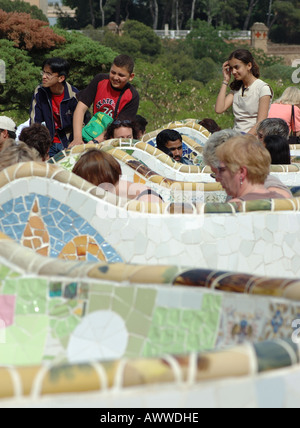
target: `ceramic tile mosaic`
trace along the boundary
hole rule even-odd
[[[10,167],[0,174],[0,407],[35,406],[63,407],[72,401],[73,405],[108,407],[199,407],[199,398],[203,405],[214,407],[263,407],[267,406],[286,407],[298,402],[300,301],[299,258],[299,199],[275,201],[258,201],[241,205],[217,203],[155,204],[155,211],[146,204],[125,201],[98,193],[96,188],[56,165],[28,163]],[[132,162],[137,180],[147,176],[160,185],[167,186],[173,180],[158,176],[123,152],[127,163]]]
[[[94,261],[98,259],[110,262],[145,263],[152,265],[177,264],[184,266],[241,272],[292,278],[300,274],[299,244],[297,237],[300,228],[299,199],[254,201],[238,204],[207,203],[203,204],[147,204],[135,201],[127,202],[117,200],[108,194],[98,196],[96,188],[73,174],[54,165],[29,163],[9,168],[0,175],[0,199],[2,203],[0,210],[0,230],[17,241],[45,255],[70,259]]]
[[[261,278],[252,276],[200,270],[191,270],[178,266],[150,267],[146,265],[110,264],[99,262],[67,261],[43,256],[9,239],[2,237],[0,249],[1,272],[0,293],[0,313],[2,318],[5,337],[0,344],[0,365],[12,364],[18,366],[37,364],[83,363],[90,359],[97,361],[115,360],[119,358],[156,357],[165,354],[179,354],[220,349],[245,343],[258,343],[268,340],[291,338],[294,334],[293,321],[300,318],[299,280]]]

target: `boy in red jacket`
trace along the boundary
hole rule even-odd
[[[93,104],[93,114],[100,112],[104,113],[110,116],[114,119],[127,119],[134,120],[139,106],[139,95],[136,89],[130,83],[134,77],[134,63],[131,57],[124,55],[119,55],[114,60],[109,74],[97,74],[87,87],[77,95],[78,104],[74,113],[73,124],[73,132],[74,138],[69,147],[70,148],[76,145],[83,144],[82,135],[82,126],[84,115],[90,106]],[[104,133],[97,137],[95,142],[101,142],[104,138]]]

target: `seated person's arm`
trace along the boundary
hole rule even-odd
[[[70,148],[76,145],[84,144],[82,137],[82,131],[84,119],[84,116],[88,108],[89,107],[80,101],[79,101],[73,115],[73,140],[69,145],[68,147]]]

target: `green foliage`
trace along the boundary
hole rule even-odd
[[[262,80],[263,79],[270,79],[277,82],[277,85],[280,86],[280,82],[287,85],[292,82],[291,81],[291,77],[294,70],[295,69],[290,66],[289,66],[281,64],[274,64],[272,65],[267,67],[263,67],[261,73]]]
[[[7,40],[1,39],[0,43],[1,59],[4,61],[6,69],[6,76],[5,83],[2,84],[2,92],[0,95],[0,111],[2,112],[12,108],[12,105],[15,110],[26,110],[28,115],[28,110],[33,92],[40,79],[39,69],[34,66],[28,52],[14,47],[13,42]]]
[[[83,89],[91,80],[95,75],[101,72],[108,72],[114,59],[118,54],[117,52],[92,40],[80,33],[74,31],[68,32],[56,28],[54,32],[66,38],[66,42],[63,46],[58,48],[51,52],[48,56],[58,56],[66,58],[70,64],[70,74],[69,79],[71,83],[79,89]]]
[[[270,37],[272,41],[278,43],[282,43],[282,42],[291,44],[300,43],[300,1],[296,0],[289,1],[275,1],[274,8],[278,17],[274,25],[271,29],[270,33]]]
[[[105,31],[103,42],[106,45],[124,54],[130,55],[134,58],[155,58],[160,54],[162,47],[161,41],[160,39],[151,28],[143,24],[143,23],[131,20],[127,20],[122,29],[122,37],[109,31]]]
[[[198,20],[193,24],[193,29],[188,35],[185,42],[187,44],[191,44],[195,58],[199,59],[207,57],[211,58],[214,62],[219,63],[223,63],[225,58],[227,58],[232,50],[233,50],[233,46],[228,44],[218,35],[218,31],[211,25],[204,21]]]
[[[25,1],[19,0],[10,1],[12,0],[0,0],[0,9],[4,10],[6,12],[22,12],[30,14],[31,18],[34,19],[43,20],[41,21],[49,22],[47,18],[42,11],[42,10],[35,6],[29,5],[31,4]]]
[[[149,120],[149,130],[153,130],[169,122],[176,120],[182,120],[188,118],[198,118],[209,117],[216,118],[214,111],[214,104],[217,93],[216,86],[212,85],[203,86],[203,84],[194,80],[186,80],[183,82],[177,82],[168,70],[162,70],[159,64],[153,64],[143,61],[137,61],[136,68],[136,85],[141,95],[140,108],[139,112]]]

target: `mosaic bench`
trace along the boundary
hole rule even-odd
[[[259,407],[274,402],[280,407],[292,403],[296,393],[294,387],[287,388],[292,377],[299,386],[299,346],[297,340],[300,310],[300,281],[249,276],[226,272],[217,272],[184,268],[179,266],[140,266],[59,260],[44,257],[0,234],[0,318],[2,323],[0,331],[0,407],[19,406],[48,406],[63,407],[78,401],[83,407],[122,407],[126,402],[129,407],[160,407],[157,397],[157,392],[165,407],[176,407],[187,403],[191,407],[230,405]],[[234,388],[238,401],[230,393],[230,400],[219,392]],[[199,399],[213,387],[213,391],[203,401]],[[284,393],[278,394],[286,384]],[[271,393],[267,385],[273,385]]]
[[[102,260],[109,262],[139,263],[152,265],[175,264],[220,270],[276,276],[293,277],[300,275],[299,241],[298,237],[300,231],[299,198],[280,200],[265,200],[244,202],[240,204],[204,203],[195,204],[187,203],[172,203],[150,204],[138,201],[125,201],[107,193],[99,195],[97,188],[69,172],[55,165],[31,162],[10,167],[0,173],[0,230],[18,242],[37,251],[46,256],[79,260],[86,259],[91,261]]]
[[[190,119],[185,121],[175,121],[170,123],[163,126],[158,129],[148,133],[143,136],[142,141],[155,145],[156,135],[164,129],[173,129],[178,131],[183,136],[187,136],[196,143],[203,146],[210,135],[211,135],[209,131],[197,123],[196,121]]]
[[[160,194],[166,202],[225,202],[226,195],[220,184],[210,177],[210,180],[206,182],[201,182],[203,175],[189,172],[193,169],[196,171],[201,171],[200,167],[196,166],[189,166],[176,163],[181,171],[175,171],[172,160],[165,154],[161,152],[161,159],[156,163],[159,167],[157,171],[150,168],[142,161],[129,154],[123,148],[127,141],[121,140],[109,140],[103,145],[86,144],[62,151],[47,162],[56,165],[71,171],[76,162],[82,153],[92,148],[103,150],[109,153],[117,159],[121,166],[123,177],[134,183],[141,183],[145,184]],[[170,172],[169,176],[173,175],[174,179],[168,177],[168,174],[162,175],[158,172],[159,170],[166,173]],[[114,146],[119,143],[121,148]]]

